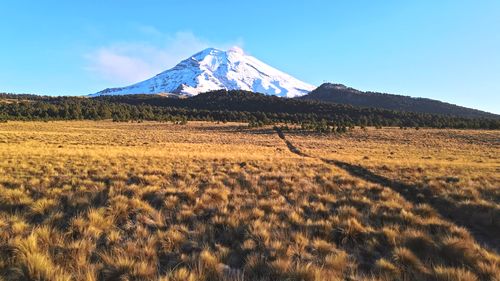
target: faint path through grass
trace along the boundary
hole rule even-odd
[[[455,214],[467,214],[468,210],[464,210],[458,205],[446,199],[435,195],[430,189],[417,185],[413,185],[389,179],[389,178],[376,174],[360,165],[356,165],[333,159],[329,159],[312,156],[302,151],[290,141],[286,137],[283,131],[277,127],[274,128],[278,135],[285,143],[291,152],[300,156],[318,159],[328,164],[333,165],[344,170],[353,176],[369,182],[388,187],[401,195],[408,201],[414,204],[426,203],[433,207],[439,214],[443,218],[445,218],[460,226],[467,228],[477,241],[498,254],[500,251],[500,229],[486,229],[468,220],[462,218]]]

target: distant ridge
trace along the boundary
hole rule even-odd
[[[363,107],[369,107],[401,111],[423,113],[450,115],[463,117],[476,118],[489,118],[500,119],[500,115],[474,109],[464,107],[436,100],[425,98],[417,98],[406,96],[373,92],[364,92],[339,84],[325,83],[308,94],[299,98],[301,99],[313,100]]]

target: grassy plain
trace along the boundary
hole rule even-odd
[[[0,125],[0,280],[357,280],[500,280],[500,225],[500,131],[359,129],[340,135],[305,134],[294,130],[280,135],[272,128],[249,128],[244,124],[222,124],[191,122],[187,125],[152,123],[74,122],[10,122]]]

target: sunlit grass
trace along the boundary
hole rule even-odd
[[[0,277],[6,280],[347,280],[495,280],[499,278],[500,257],[493,249],[488,234],[483,237],[476,231],[497,231],[499,201],[498,190],[498,132],[486,131],[358,129],[345,135],[305,135],[286,133],[290,141],[313,157],[302,157],[291,152],[271,128],[251,129],[241,124],[191,123],[185,126],[155,123],[75,122],[26,123],[11,122],[0,125]],[[418,202],[388,185],[378,184],[319,159],[334,159],[362,166],[388,179],[426,188],[445,202],[428,200],[426,192]],[[456,213],[450,218],[439,209],[439,204],[450,204]],[[473,217],[483,228],[472,231],[466,225]]]

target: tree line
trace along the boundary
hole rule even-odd
[[[259,126],[278,123],[295,124],[308,128],[315,128],[319,131],[334,128],[348,128],[354,126],[377,126],[455,128],[488,129],[500,129],[500,120],[492,118],[470,118],[444,115],[416,113],[370,108],[361,108],[345,105],[295,99],[288,99],[242,91],[225,91],[221,90],[202,94],[188,98],[176,98],[151,95],[103,96],[94,98],[74,97],[53,97],[29,95],[0,94],[0,121],[21,120],[25,121],[38,120],[102,120],[111,119],[115,121],[168,121],[180,123],[197,120],[229,122],[229,121],[246,122],[253,126]]]

